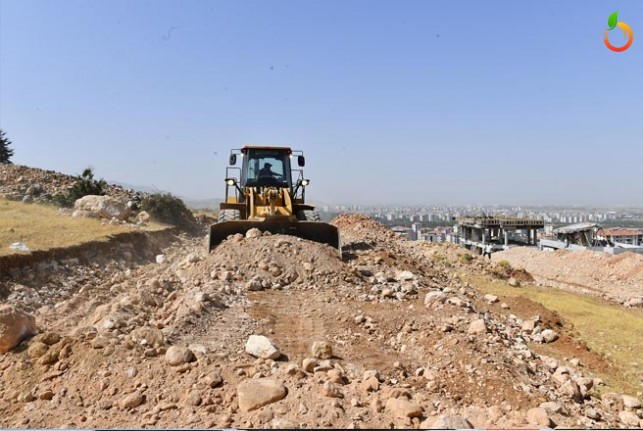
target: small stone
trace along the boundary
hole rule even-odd
[[[39,342],[40,341],[49,346],[56,344],[61,341],[61,336],[58,334],[54,332],[47,332],[41,335]]]
[[[102,349],[108,346],[110,342],[106,337],[100,336],[98,336],[92,340],[91,345],[94,349]]]
[[[601,415],[595,409],[591,407],[587,407],[589,408],[585,409],[584,414],[587,417],[593,420],[599,420],[601,419]]]
[[[405,418],[418,417],[422,416],[423,411],[421,407],[414,403],[403,398],[389,398],[386,403],[386,410],[390,412],[394,416],[400,418]]]
[[[246,353],[259,358],[264,359],[277,359],[282,354],[279,350],[267,337],[259,335],[251,335],[248,339],[245,348]]]
[[[434,421],[430,424],[430,419],[425,420],[420,424],[420,428],[427,429],[473,429],[472,425],[466,418],[459,416],[451,416],[441,415]]]
[[[485,294],[483,298],[484,300],[490,304],[493,304],[499,301],[498,297],[495,295],[489,294]]]
[[[172,366],[179,366],[193,361],[196,359],[193,353],[189,348],[180,346],[171,346],[167,351],[165,355],[165,359],[168,364]]]
[[[529,319],[522,322],[521,330],[526,332],[531,333],[535,328],[537,323],[533,320],[531,319]]]
[[[313,372],[315,367],[317,367],[319,363],[317,359],[315,358],[305,358],[302,362],[302,368],[307,372]]]
[[[250,228],[246,233],[245,237],[248,238],[257,238],[261,236],[262,234],[260,230],[256,228]]]
[[[623,395],[622,398],[624,407],[628,409],[633,409],[631,410],[637,409],[641,407],[641,403],[639,399],[628,395]]]
[[[549,414],[556,414],[561,412],[562,411],[562,407],[559,403],[553,402],[543,402],[545,403],[541,403],[539,407],[544,410]]]
[[[195,391],[194,391],[190,393],[189,394],[185,401],[185,404],[189,406],[196,407],[202,404],[202,399],[199,393]]]
[[[132,340],[136,343],[149,346],[156,348],[163,346],[165,343],[165,339],[163,333],[159,329],[145,326],[134,330],[130,333]]]
[[[39,358],[45,354],[49,349],[48,345],[42,342],[38,341],[30,342],[27,352],[29,358],[34,359]]]
[[[248,412],[259,408],[263,406],[280,400],[286,397],[287,393],[286,387],[276,380],[267,378],[261,378],[245,381],[237,386],[237,391],[239,407],[242,412]]]
[[[546,411],[542,408],[532,408],[527,411],[527,419],[530,424],[534,424],[539,426],[543,428],[547,428],[550,427],[551,422]]]
[[[135,378],[138,373],[137,369],[133,367],[130,367],[125,370],[125,373],[128,378]]]
[[[323,384],[322,390],[322,394],[327,397],[336,398],[343,398],[343,394],[338,386],[328,381]]]
[[[325,341],[315,341],[312,346],[311,350],[312,356],[318,359],[330,359],[333,355],[332,346],[329,342]]]
[[[513,287],[519,287],[520,285],[520,283],[516,278],[512,277],[508,279],[508,284]]]
[[[48,400],[46,401],[52,400],[54,395],[53,391],[48,389],[40,393],[38,397],[41,400]]]
[[[484,319],[479,319],[471,322],[467,330],[467,333],[471,334],[475,334],[486,333],[487,331],[487,327],[485,322]]]
[[[424,302],[425,306],[428,306],[435,302],[444,303],[446,300],[447,296],[444,292],[440,291],[430,291],[432,292],[428,292],[425,296]]]
[[[368,392],[375,392],[379,390],[379,382],[377,378],[373,376],[372,376],[368,378],[362,383],[362,387],[363,391]]]
[[[144,398],[142,394],[138,391],[135,392],[128,395],[121,401],[120,406],[123,409],[130,409],[135,408],[139,406],[144,403]]]
[[[510,306],[506,303],[503,302],[501,305],[501,308],[506,310],[510,308]]]
[[[574,381],[570,379],[561,385],[559,392],[564,395],[570,398],[574,401],[578,403],[582,402],[583,397],[579,387]]]
[[[398,281],[408,281],[412,280],[416,277],[415,276],[412,272],[408,271],[402,271],[398,273],[397,274],[395,278]]]
[[[157,254],[155,259],[157,264],[161,264],[165,263],[166,259],[166,256],[163,254],[159,254],[158,256]]]
[[[206,385],[207,385],[211,388],[215,388],[219,386],[223,383],[223,379],[221,375],[218,373],[213,373],[205,377],[204,381]]]
[[[541,334],[545,343],[550,343],[557,340],[558,336],[556,332],[550,329],[544,329]]]
[[[619,413],[619,420],[625,425],[633,428],[636,427],[638,428],[640,425],[640,420],[638,416],[633,412],[628,410],[624,410]]]
[[[384,410],[384,406],[379,398],[375,398],[371,401],[370,405],[371,409],[376,413],[380,413]]]

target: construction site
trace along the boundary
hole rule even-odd
[[[490,245],[494,251],[509,249],[513,245],[534,246],[538,245],[538,230],[544,228],[544,221],[540,219],[526,219],[507,217],[485,216],[466,216],[458,218],[456,234],[452,237],[452,242],[459,244],[468,249],[476,250],[480,254]]]
[[[10,251],[4,243],[0,266],[0,427],[9,428],[228,428],[625,428],[640,427],[642,375],[637,364],[636,332],[641,296],[638,275],[630,274],[612,305],[600,305],[602,312],[619,314],[618,338],[610,338],[610,352],[618,346],[619,356],[611,357],[591,338],[595,324],[585,332],[585,323],[559,309],[524,297],[526,291],[539,295],[550,275],[510,267],[500,261],[526,246],[496,253],[490,262],[474,252],[483,244],[534,243],[539,220],[463,219],[463,241],[470,241],[471,252],[459,246],[405,240],[364,215],[342,214],[321,228],[332,236],[305,238],[263,229],[256,218],[243,228],[243,218],[281,214],[293,223],[319,223],[290,216],[288,197],[263,191],[254,197],[259,205],[243,215],[224,213],[218,222],[191,233],[170,226],[148,230],[141,214],[130,214],[138,223],[105,241],[40,251]],[[24,212],[73,184],[73,177],[20,166],[4,166],[0,174],[3,209],[15,204]],[[43,184],[33,204],[18,202],[32,183]],[[592,285],[594,295],[609,294],[612,285]],[[233,206],[255,191],[246,191],[223,204]],[[128,195],[126,191],[110,186],[108,198]],[[235,180],[241,190],[254,185],[244,176]],[[240,229],[220,238],[218,230]],[[53,218],[75,220],[62,212]],[[272,219],[273,229],[287,226]],[[13,220],[15,235],[23,228]],[[90,221],[100,227],[100,214]],[[281,193],[289,193],[287,179]]]

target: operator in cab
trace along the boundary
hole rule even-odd
[[[258,172],[259,177],[273,177],[280,176],[280,174],[273,172],[271,168],[273,164],[266,162],[263,168],[259,170],[259,174]]]

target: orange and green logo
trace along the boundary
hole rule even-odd
[[[633,41],[633,33],[631,28],[626,23],[618,21],[618,11],[615,11],[609,16],[608,21],[608,26],[609,28],[604,31],[604,42],[607,48],[615,52],[622,52],[628,49],[631,45]],[[608,36],[609,31],[613,30],[617,26],[622,30],[627,41],[623,46],[617,47],[613,46],[610,42]]]

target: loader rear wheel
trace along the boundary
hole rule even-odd
[[[318,213],[318,212],[311,210],[302,210],[297,213],[297,218],[298,220],[307,221],[320,221],[320,217]]]
[[[240,212],[239,210],[231,209],[226,209],[224,210],[220,210],[218,216],[218,221],[219,223],[224,222],[238,220],[240,219]]]

